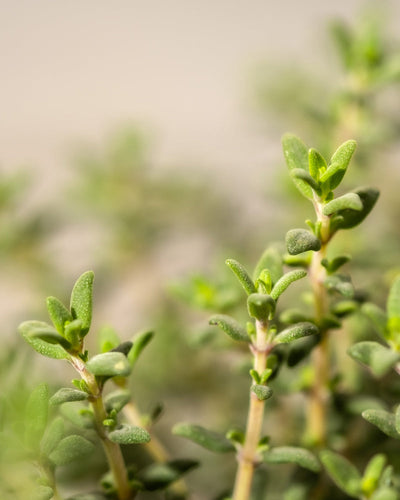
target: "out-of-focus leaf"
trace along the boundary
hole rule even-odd
[[[25,410],[25,440],[28,445],[32,447],[37,447],[43,435],[46,428],[48,416],[49,390],[46,384],[40,384],[32,391],[28,399]]]
[[[133,337],[133,345],[129,352],[127,356],[129,363],[132,367],[134,366],[141,353],[154,336],[154,332],[150,331],[145,331]]]
[[[354,359],[368,366],[376,376],[381,377],[390,370],[400,359],[400,354],[374,341],[364,341],[354,344],[348,351],[349,355]]]
[[[89,441],[81,436],[77,435],[71,435],[62,439],[58,444],[49,457],[54,464],[58,466],[64,465],[72,462],[92,453],[94,449],[94,445]]]
[[[282,257],[278,249],[273,246],[271,246],[264,251],[255,268],[253,276],[255,281],[259,278],[261,273],[264,269],[268,269],[271,277],[272,285],[276,283],[283,274],[283,270]]]
[[[373,425],[377,427],[385,434],[391,437],[396,439],[400,439],[400,435],[396,429],[396,424],[395,415],[384,410],[375,410],[371,409],[363,412],[362,417]]]
[[[350,496],[357,499],[361,493],[361,477],[358,471],[350,461],[340,455],[329,450],[326,450],[320,453],[320,458],[330,477],[335,482],[337,486]]]
[[[317,458],[313,453],[306,449],[297,447],[283,446],[285,447],[276,447],[271,449],[264,453],[262,458],[263,462],[276,464],[285,463],[292,463],[317,473],[321,470],[321,466]]]
[[[224,435],[197,425],[186,423],[179,423],[173,427],[173,434],[186,438],[213,452],[224,453],[234,451],[235,449],[233,445]]]

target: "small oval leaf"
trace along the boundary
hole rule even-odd
[[[80,276],[76,282],[71,293],[70,308],[73,319],[80,319],[82,322],[82,329],[81,331],[82,337],[88,333],[91,323],[92,315],[92,299],[94,275],[93,271],[87,271]]]
[[[235,260],[233,259],[227,259],[225,262],[235,275],[245,291],[249,295],[257,291],[254,283],[244,266]]]
[[[345,458],[340,455],[329,450],[325,450],[320,453],[320,458],[329,475],[336,485],[351,497],[358,498],[361,493],[361,477],[354,465]]]
[[[283,447],[279,447],[273,448],[263,454],[263,462],[275,464],[288,463],[293,463],[314,472],[319,472],[321,469],[320,463],[314,454],[308,450],[297,447],[285,446]]]
[[[322,210],[324,215],[328,216],[340,211],[345,210],[351,210],[360,211],[363,209],[363,205],[361,199],[358,194],[354,193],[348,193],[332,200],[325,205]]]
[[[119,376],[127,376],[130,374],[131,368],[129,363],[125,355],[119,352],[108,352],[99,354],[90,359],[87,363],[86,366],[89,371],[96,376],[104,376],[108,377]]]
[[[209,324],[217,326],[230,336],[234,341],[240,341],[249,342],[249,337],[247,332],[245,328],[241,326],[238,322],[229,316],[225,315],[215,315],[210,318]]]
[[[319,330],[317,326],[310,322],[302,322],[291,326],[282,331],[274,337],[274,344],[284,343],[288,343],[298,339],[312,335],[318,334]]]
[[[66,402],[80,401],[88,399],[88,393],[76,389],[70,388],[60,388],[50,399],[50,404],[54,406],[62,404]]]
[[[258,293],[254,293],[248,296],[247,305],[249,315],[254,318],[260,321],[265,321],[269,319],[274,314],[276,303],[270,295]]]
[[[374,341],[364,341],[355,344],[349,348],[348,353],[352,358],[368,366],[376,376],[381,377],[390,370],[400,359],[400,354]]]
[[[173,427],[173,434],[186,438],[211,451],[223,453],[228,452],[235,451],[235,447],[233,445],[224,435],[197,425],[186,423],[179,423]]]
[[[72,316],[69,310],[55,297],[50,296],[46,300],[47,309],[50,317],[55,327],[62,336],[64,332],[65,323],[73,320]]]
[[[302,229],[291,229],[286,235],[286,246],[289,254],[296,255],[308,251],[318,251],[321,247],[321,243],[319,239],[309,231]]]
[[[149,442],[151,438],[149,433],[143,428],[136,426],[132,426],[127,424],[123,424],[120,428],[114,430],[108,434],[109,439],[114,442],[118,444],[122,444],[126,445],[133,444],[141,444]]]
[[[290,284],[306,276],[307,272],[301,269],[299,270],[294,270],[287,273],[279,279],[273,288],[271,293],[271,297],[276,301],[282,293],[287,289]]]
[[[77,435],[70,435],[61,440],[56,447],[49,457],[51,461],[57,466],[65,465],[92,453],[94,449],[94,445],[89,441],[81,436]]]
[[[251,391],[257,396],[258,400],[263,401],[267,400],[268,399],[273,396],[273,390],[269,387],[264,385],[254,384],[251,387]]]
[[[400,439],[400,435],[396,429],[396,420],[395,415],[384,410],[374,409],[369,409],[371,410],[366,410],[362,413],[362,417],[370,423],[375,426],[379,429],[385,434],[391,437],[396,439]]]

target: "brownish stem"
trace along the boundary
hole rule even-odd
[[[247,500],[250,498],[252,482],[255,468],[259,462],[259,458],[257,454],[257,449],[261,436],[264,412],[265,402],[259,400],[253,392],[250,392],[250,402],[247,421],[244,444],[238,455],[238,465],[232,500]],[[257,335],[256,344],[252,346],[254,355],[254,368],[260,375],[266,368],[267,358],[271,347],[267,343],[267,324],[263,323],[257,322]]]
[[[103,423],[107,416],[102,397],[102,391],[97,382],[96,378],[87,370],[84,362],[78,357],[71,358],[71,363],[81,376],[86,383],[90,391],[91,395],[89,399],[93,410],[95,426],[98,435],[101,441],[115,484],[117,490],[118,500],[133,500],[137,493],[130,488],[126,467],[120,446],[116,443],[112,442],[108,437]]]

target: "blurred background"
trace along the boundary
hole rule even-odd
[[[226,370],[237,370],[240,354],[233,354],[217,341],[199,351],[194,348],[207,337],[207,314],[189,312],[190,306],[217,312],[236,306],[237,298],[223,264],[226,257],[241,259],[251,267],[268,244],[282,240],[289,227],[300,227],[311,212],[287,184],[279,137],[288,130],[330,155],[342,140],[355,137],[361,146],[348,184],[374,184],[382,190],[382,202],[352,243],[343,238],[337,245],[359,255],[358,286],[384,291],[387,284],[380,274],[397,265],[400,236],[397,225],[400,206],[395,186],[399,179],[399,96],[400,64],[397,35],[400,24],[400,4],[396,0],[369,2],[351,0],[330,2],[282,0],[278,2],[252,1],[191,2],[180,0],[54,2],[49,0],[11,2],[0,0],[1,117],[0,122],[0,294],[4,347],[2,371],[9,374],[14,360],[19,376],[12,379],[29,386],[42,381],[57,363],[26,352],[15,330],[21,321],[32,318],[46,320],[44,298],[52,294],[66,300],[77,275],[90,268],[96,272],[94,332],[88,346],[96,349],[96,329],[110,323],[125,341],[142,328],[155,329],[156,335],[134,376],[134,393],[142,412],[161,400],[165,405],[165,415],[157,426],[174,454],[202,455],[209,467],[215,459],[227,474],[218,484],[205,486],[201,471],[190,474],[200,498],[210,498],[231,483],[232,467],[169,435],[170,425],[179,420],[214,421],[216,427],[242,423],[248,383],[247,377],[231,388]],[[343,35],[343,25],[354,31],[354,60],[350,63]],[[371,251],[379,263],[375,273],[364,274]],[[54,376],[54,387],[74,376],[67,370]],[[30,359],[22,371],[17,367],[21,355]],[[387,237],[386,253],[379,252],[379,241]]]

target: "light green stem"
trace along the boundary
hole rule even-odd
[[[312,360],[314,368],[314,380],[311,390],[307,415],[307,425],[306,434],[307,438],[314,446],[321,447],[327,444],[327,417],[328,387],[330,375],[329,356],[329,331],[321,329],[320,334],[321,338],[319,343],[314,349],[312,355]],[[322,208],[319,203],[315,203],[315,207],[319,222],[321,222],[321,248],[318,252],[314,252],[309,272],[314,297],[315,311],[315,317],[317,324],[320,324],[329,311],[329,306],[327,292],[324,284],[324,280],[326,276],[326,271],[321,262],[326,256],[327,246],[329,239],[329,218],[322,214]]]
[[[238,454],[238,467],[236,475],[233,495],[232,500],[248,500],[250,497],[253,477],[255,468],[259,462],[259,458],[257,453],[257,449],[261,436],[264,413],[265,402],[258,399],[256,395],[251,390],[250,395],[250,402],[247,421],[244,444]],[[267,358],[271,348],[267,340],[267,323],[256,322],[257,332],[255,345],[251,345],[254,356],[254,368],[260,375],[266,368]]]

